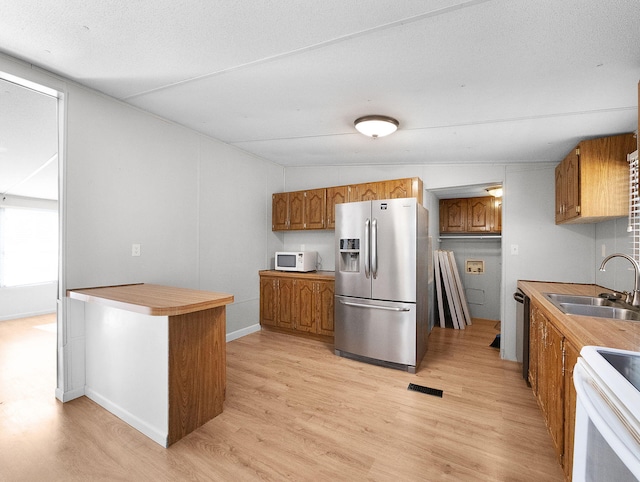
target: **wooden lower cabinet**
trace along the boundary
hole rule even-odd
[[[530,335],[529,380],[542,412],[558,459],[562,466],[567,480],[571,480],[573,449],[573,434],[575,422],[575,410],[576,396],[573,384],[573,369],[579,355],[579,350],[573,346],[550,320],[551,316],[542,310],[535,300],[531,300]]]
[[[260,325],[267,327],[271,327],[301,334],[318,335],[322,337],[334,337],[334,280],[332,275],[325,274],[283,273],[271,271],[261,271],[260,276]]]
[[[564,412],[565,416],[564,423],[564,446],[563,467],[566,480],[571,480],[572,476],[573,460],[574,434],[575,428],[576,396],[575,387],[573,383],[573,372],[579,356],[579,350],[565,339],[564,348],[565,367],[564,380]]]

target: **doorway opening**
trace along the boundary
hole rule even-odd
[[[502,244],[501,240],[502,226],[502,196],[498,197],[488,191],[492,188],[502,185],[502,181],[489,183],[457,186],[429,190],[439,201],[439,228],[435,242],[436,249],[452,252],[458,267],[468,307],[472,318],[476,318],[494,321],[497,335],[501,334]],[[499,348],[499,335],[491,346]]]
[[[62,94],[50,88],[5,72],[0,72],[0,133],[0,255],[0,321],[7,330],[11,322],[33,329],[33,333],[47,334],[52,344],[49,357],[40,358],[50,366],[42,367],[42,373],[58,373],[53,377],[54,387],[61,387],[60,352],[63,321],[60,304],[64,284],[62,278],[63,269],[61,189],[62,184],[61,141]],[[15,329],[11,332],[17,337],[13,346],[19,341],[18,332],[25,335],[24,350],[33,351],[33,336],[26,336],[29,332]],[[20,347],[12,351],[18,358],[5,358],[2,363],[20,364],[24,351]]]

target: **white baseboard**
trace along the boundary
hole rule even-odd
[[[227,343],[234,340],[250,334],[255,332],[260,331],[261,328],[259,324],[255,324],[245,328],[226,334],[226,341]]]
[[[62,389],[56,388],[55,395],[57,399],[64,403],[80,397],[85,395],[84,388],[80,388],[72,390],[65,392]]]
[[[96,403],[115,415],[125,422],[145,435],[155,442],[166,448],[167,447],[168,427],[165,432],[153,426],[114,403],[104,397],[90,388],[85,386],[85,395]]]
[[[57,311],[48,309],[46,310],[37,311],[31,312],[19,313],[2,316],[0,316],[0,321],[4,321],[9,320],[21,318],[26,318],[49,314],[53,314]]]

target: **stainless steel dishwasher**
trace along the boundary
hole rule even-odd
[[[522,374],[528,386],[531,386],[528,379],[529,361],[529,330],[530,322],[529,318],[530,314],[530,298],[523,293],[519,288],[513,295],[515,301],[517,302],[516,309],[516,331],[517,341],[522,340],[522,342],[517,344],[516,351],[517,360],[522,360]]]

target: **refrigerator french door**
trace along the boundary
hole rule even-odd
[[[366,361],[379,362],[414,372],[425,354],[428,331],[427,309],[428,291],[428,212],[413,198],[348,203],[336,205],[336,262],[335,349],[338,355],[362,358]]]

